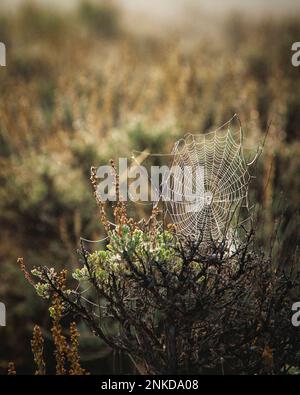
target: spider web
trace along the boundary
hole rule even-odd
[[[163,193],[173,197],[166,204],[167,210],[180,235],[196,238],[201,237],[205,241],[209,240],[220,241],[224,238],[233,219],[238,211],[238,206],[247,205],[248,186],[251,177],[243,155],[242,142],[242,133],[240,125],[237,133],[231,126],[232,121],[238,117],[234,116],[231,120],[220,128],[210,133],[196,135],[188,134],[175,143],[172,151],[173,159],[172,168],[175,169],[170,177]],[[181,176],[186,171],[184,180],[184,189]],[[199,187],[196,194],[194,189],[197,184]],[[198,168],[203,169],[200,173]]]

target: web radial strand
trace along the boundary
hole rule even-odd
[[[229,127],[202,135],[187,135],[174,144],[172,168],[177,166],[178,170],[185,171],[184,183],[184,189],[181,171],[174,172],[172,181],[166,189],[172,197],[167,206],[167,210],[177,228],[178,233],[190,237],[201,237],[205,240],[211,240],[212,237],[215,241],[222,239],[229,220],[238,206],[247,196],[250,177],[243,155],[241,141],[237,141]],[[204,178],[200,181],[197,169],[202,166]],[[203,182],[203,188],[197,189],[195,194],[195,185],[200,186]]]

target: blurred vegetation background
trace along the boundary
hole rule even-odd
[[[24,1],[16,10],[0,10],[0,40],[7,46],[7,67],[0,68],[0,300],[7,306],[7,326],[0,329],[0,372],[4,374],[9,360],[15,360],[19,373],[33,372],[30,342],[34,322],[42,325],[45,337],[50,339],[47,305],[43,303],[25,281],[15,263],[18,256],[22,256],[30,266],[41,265],[75,268],[77,264],[76,250],[80,236],[94,240],[103,237],[89,181],[89,169],[121,156],[131,156],[132,150],[168,153],[176,138],[188,132],[204,132],[219,126],[238,113],[244,129],[246,151],[252,158],[271,121],[264,152],[257,166],[255,179],[251,188],[251,198],[260,210],[259,238],[263,247],[267,244],[273,229],[279,222],[278,239],[282,242],[276,251],[279,264],[288,264],[289,256],[296,251],[299,239],[300,161],[300,69],[291,65],[291,43],[300,40],[300,18],[291,10],[290,15],[255,16],[234,12],[214,18],[192,7],[183,10],[181,17],[166,25],[126,12],[113,1],[82,1],[68,11]],[[82,328],[81,342],[83,365],[96,374],[118,371],[121,361]],[[138,216],[146,214],[140,205],[135,211]],[[50,341],[45,350],[51,356]]]

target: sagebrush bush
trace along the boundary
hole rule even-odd
[[[299,331],[291,323],[291,307],[299,289],[300,273],[295,261],[290,261],[288,269],[275,266],[270,255],[258,250],[255,245],[255,230],[252,225],[248,230],[243,226],[244,235],[233,240],[225,234],[222,241],[204,241],[200,238],[186,237],[177,234],[173,225],[167,227],[158,220],[158,209],[154,208],[150,220],[137,222],[127,216],[125,203],[118,201],[114,208],[115,227],[111,227],[102,202],[98,200],[101,220],[107,232],[107,243],[104,249],[89,253],[81,244],[81,266],[71,274],[78,283],[76,288],[66,286],[65,271],[61,274],[44,266],[37,268],[31,273],[40,280],[35,286],[37,293],[45,299],[58,298],[62,301],[61,307],[65,313],[72,313],[79,317],[90,327],[91,331],[111,348],[129,355],[136,369],[141,373],[159,374],[200,373],[211,372],[247,374],[286,374],[300,364]],[[97,186],[96,171],[92,169],[92,182],[96,191]],[[29,274],[25,272],[29,282],[34,282]]]

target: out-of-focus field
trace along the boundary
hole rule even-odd
[[[300,17],[255,18],[233,13],[215,22],[196,12],[187,14],[184,22],[155,29],[144,29],[142,20],[124,18],[121,11],[109,2],[94,4],[85,2],[65,13],[26,4],[14,12],[0,12],[0,40],[7,45],[7,67],[0,69],[0,300],[7,306],[7,326],[0,329],[0,368],[3,373],[9,360],[15,360],[20,372],[31,372],[30,340],[33,323],[41,323],[47,339],[49,319],[46,304],[40,301],[23,278],[15,263],[18,256],[23,256],[30,265],[76,267],[76,250],[80,236],[90,239],[100,239],[103,235],[89,183],[89,166],[104,164],[111,158],[131,155],[132,150],[168,153],[175,139],[188,131],[203,132],[219,126],[238,113],[244,128],[245,143],[251,157],[271,122],[264,152],[257,166],[256,177],[252,184],[251,197],[261,208],[259,232],[263,247],[267,242],[275,223],[281,218],[281,226],[277,235],[284,243],[277,253],[280,264],[288,264],[289,254],[295,252],[299,240],[298,213],[300,194],[300,70],[291,65],[291,43],[300,40]],[[84,329],[81,341],[84,362],[94,372],[112,372],[113,358],[105,348],[86,335]],[[137,206],[136,215],[144,215],[143,206]]]

